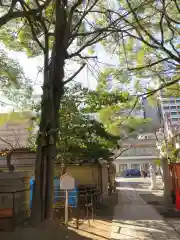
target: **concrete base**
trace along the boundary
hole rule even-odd
[[[151,184],[150,189],[153,190],[157,189],[156,178],[156,165],[154,164],[152,164],[152,168],[150,170],[150,176]]]
[[[156,186],[150,186],[150,190],[158,190],[158,187]]]

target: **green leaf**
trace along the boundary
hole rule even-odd
[[[88,53],[89,55],[93,55],[95,51],[94,50],[92,47],[90,48],[88,48]]]
[[[131,37],[130,36],[126,45],[126,48],[128,51],[132,51],[134,46],[134,39]]]
[[[141,49],[136,53],[136,57],[138,66],[142,66],[144,64],[144,60],[145,52],[143,48],[139,48]]]

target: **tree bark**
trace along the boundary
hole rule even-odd
[[[169,168],[168,163],[168,159],[165,157],[164,156],[161,160],[162,164],[163,174],[164,190],[164,210],[166,211],[172,207],[172,199],[171,194],[170,183]]]
[[[7,167],[10,172],[13,172],[15,168],[14,167],[11,163],[11,158],[13,150],[11,151],[7,154]]]
[[[63,95],[63,89],[64,67],[66,55],[65,39],[66,37],[66,26],[67,22],[66,11],[65,7],[62,1],[56,0],[56,13],[55,38],[55,42],[52,53],[51,64],[48,65],[48,54],[45,56],[44,79],[42,100],[41,115],[39,134],[38,139],[37,137],[38,142],[35,169],[35,185],[33,193],[32,219],[32,223],[35,224],[46,219],[52,219],[53,215],[52,207],[53,203],[53,190],[54,168],[54,162],[56,157],[56,153],[57,131],[59,128],[59,114],[60,100]]]
[[[65,173],[66,175],[67,165],[63,165],[65,166],[62,166],[61,170],[62,168],[61,175],[62,177]]]

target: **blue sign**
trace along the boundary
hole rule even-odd
[[[54,204],[55,204],[61,201],[65,201],[65,191],[61,190],[60,189],[60,178],[56,177],[54,179]],[[68,190],[68,200],[69,206],[74,207],[76,207],[77,201],[77,189],[76,187],[72,190]],[[33,189],[35,181],[33,176],[30,180],[30,210],[32,207]]]

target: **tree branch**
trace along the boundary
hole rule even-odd
[[[163,62],[168,60],[171,58],[168,57],[160,60],[147,65],[141,66],[143,67],[132,68],[128,68],[129,71],[133,71],[140,70],[148,68],[152,68],[151,67]]]
[[[139,100],[139,96],[137,94],[136,99],[131,109],[126,117],[126,119],[124,119],[120,122],[119,126],[122,126],[125,120],[129,118],[131,114],[134,110],[135,109],[137,104]]]
[[[165,84],[163,84],[158,88],[154,90],[150,91],[146,93],[144,93],[139,96],[142,96],[140,97],[145,96],[144,98],[146,99],[147,98],[150,96],[151,96],[157,92],[158,91],[164,89],[164,88],[172,85],[179,82],[180,81],[180,77],[172,81]]]
[[[78,54],[79,53],[75,54],[77,55],[73,54],[73,57],[76,57],[77,56],[82,59],[97,59],[97,56],[82,56],[80,53]],[[67,59],[72,58],[72,55],[67,55]]]
[[[164,43],[164,35],[163,22],[165,11],[164,0],[163,1],[163,10],[161,16],[160,22],[159,27],[160,25],[161,39],[161,44],[163,47]]]
[[[23,18],[29,16],[36,15],[48,6],[51,1],[52,0],[47,0],[44,4],[39,7],[41,8],[36,9],[32,9],[26,12],[22,11],[19,11],[13,12],[12,6],[10,9],[7,14],[6,14],[1,17],[0,18],[0,27],[1,27],[10,21],[17,18]]]
[[[179,13],[180,15],[180,7],[177,2],[177,0],[173,0],[173,2],[174,2]]]
[[[132,144],[127,148],[122,150],[118,155],[114,157],[114,160],[118,158],[120,156],[125,152],[132,148],[136,147],[134,146],[136,145]]]
[[[151,40],[151,41],[157,45],[159,49],[163,50],[167,55],[176,61],[180,63],[180,58],[178,57],[174,54],[168,49],[163,45],[161,45],[159,41],[151,34],[143,27],[138,18],[134,10],[133,9],[131,4],[129,0],[126,0],[127,3],[130,9],[131,10],[134,17],[137,23],[141,29]],[[136,26],[135,30],[138,31],[138,29]]]
[[[13,149],[14,149],[13,145],[9,142],[8,142],[2,138],[0,136],[0,140],[8,145]]]
[[[74,79],[83,69],[86,65],[86,63],[84,63],[74,74],[65,81],[64,80],[63,85],[64,85],[68,83]]]

